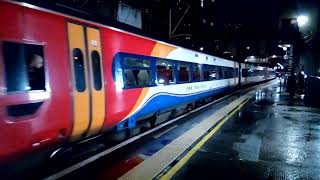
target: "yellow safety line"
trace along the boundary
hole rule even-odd
[[[208,140],[221,128],[224,123],[228,121],[228,119],[234,115],[240,109],[244,106],[249,99],[248,97],[243,103],[242,103],[228,115],[225,117],[223,119],[220,123],[216,126],[199,142],[189,151],[186,155],[165,174],[159,179],[161,180],[167,180],[172,178],[187,162]]]

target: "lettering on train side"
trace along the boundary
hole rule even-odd
[[[191,85],[186,87],[186,91],[190,91],[195,90],[205,89],[206,87],[206,85]]]

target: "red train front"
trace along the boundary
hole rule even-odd
[[[120,51],[144,55],[149,55],[155,46],[156,42],[92,24],[73,18],[33,8],[29,8],[17,3],[1,1],[0,6],[0,20],[1,24],[0,33],[0,155],[0,161],[31,151],[44,148],[67,141],[73,141],[96,134],[103,130],[111,128],[127,115],[134,105],[142,89],[134,89],[124,92],[116,93],[112,76],[112,59],[116,53]],[[126,105],[122,103],[125,99]]]

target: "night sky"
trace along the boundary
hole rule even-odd
[[[263,58],[269,57],[273,55],[283,55],[281,49],[278,48],[278,44],[284,41],[282,36],[286,36],[286,29],[282,29],[282,19],[295,18],[299,15],[308,15],[309,21],[305,27],[299,29],[302,42],[299,46],[300,49],[310,48],[315,54],[320,46],[318,15],[320,2],[309,0],[89,0],[24,0],[26,1],[43,6],[69,14],[103,23],[154,38],[199,51],[200,47],[206,53],[235,60],[242,61],[248,56],[252,55]],[[116,14],[119,2],[126,4],[134,8],[141,10],[142,16],[142,29],[135,28],[116,21]],[[169,11],[171,11],[172,30],[176,30],[169,37]],[[178,27],[177,24],[185,12],[185,15]]]

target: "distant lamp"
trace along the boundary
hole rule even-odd
[[[200,47],[200,51],[203,51],[205,49],[202,47]]]
[[[282,64],[278,63],[276,64],[281,68],[279,69],[284,69],[284,66]]]
[[[301,27],[305,26],[308,22],[309,18],[307,17],[309,16],[301,15],[297,17],[298,26]]]

